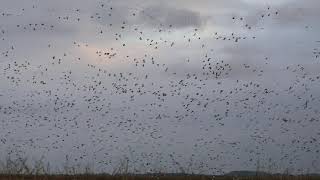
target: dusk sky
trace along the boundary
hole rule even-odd
[[[9,158],[28,157],[30,163],[42,157],[45,162],[49,162],[54,172],[63,169],[67,157],[69,166],[79,167],[92,166],[95,172],[106,172],[111,173],[125,161],[129,162],[129,171],[134,173],[157,172],[185,172],[217,174],[238,170],[257,170],[276,172],[288,171],[295,173],[320,172],[320,22],[320,0],[166,0],[22,0],[0,0],[0,161]]]

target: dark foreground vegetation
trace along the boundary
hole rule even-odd
[[[219,176],[197,175],[156,175],[158,176],[150,175],[0,175],[0,180],[320,180],[320,176],[312,176],[302,175],[298,176],[286,175],[281,175],[259,176],[243,176],[239,177],[235,176]]]
[[[88,165],[83,168],[77,168],[72,166],[68,166],[68,161],[65,162],[66,165],[61,169],[57,171],[51,171],[50,162],[46,166],[42,159],[35,161],[32,165],[28,163],[28,158],[18,158],[16,159],[8,157],[5,161],[0,161],[0,180],[320,180],[320,174],[309,174],[291,175],[288,169],[282,173],[277,173],[275,174],[270,171],[267,172],[259,170],[260,167],[253,171],[247,170],[233,171],[220,175],[211,175],[190,173],[186,172],[181,166],[181,172],[169,173],[160,172],[156,173],[135,174],[128,171],[128,161],[123,161],[127,163],[120,163],[119,167],[116,167],[111,174],[107,173],[99,174],[94,173],[92,167]]]

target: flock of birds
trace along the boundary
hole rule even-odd
[[[44,17],[42,21],[37,22],[25,20],[18,24],[10,23],[6,26],[0,26],[2,40],[0,62],[0,83],[0,142],[1,156],[34,156],[43,155],[49,160],[67,157],[75,165],[93,161],[98,170],[114,169],[117,165],[120,159],[127,158],[130,163],[129,169],[134,172],[183,171],[222,173],[238,164],[243,168],[255,168],[258,160],[265,163],[264,167],[270,166],[282,168],[286,166],[294,167],[298,171],[305,171],[299,164],[307,155],[315,169],[319,162],[320,138],[319,105],[320,74],[310,72],[310,68],[302,64],[291,64],[280,69],[282,73],[288,76],[288,80],[282,84],[278,84],[276,80],[268,84],[264,80],[271,76],[263,66],[247,63],[237,64],[216,55],[215,49],[211,47],[212,43],[224,45],[231,41],[235,49],[244,41],[254,42],[259,37],[254,33],[256,26],[247,23],[246,17],[230,16],[229,21],[247,33],[236,33],[212,32],[209,38],[203,34],[201,28],[193,28],[184,34],[175,35],[175,24],[166,24],[141,10],[128,10],[129,18],[124,20],[115,17],[114,13],[121,11],[109,3],[97,3],[97,12],[89,15],[84,13],[85,9],[78,8],[66,11],[66,15],[56,13],[55,22],[48,23]],[[71,49],[58,49],[53,39],[40,51],[33,49],[32,54],[28,56],[21,55],[20,44],[13,44],[11,31],[20,32],[21,36],[50,34],[54,35],[62,25],[66,26],[87,21],[107,22],[94,27],[93,39],[107,39],[107,43],[101,48],[78,37],[69,42],[65,42]],[[19,15],[1,11],[1,21],[22,17],[40,7],[32,4],[32,8],[24,7]],[[276,10],[268,6],[257,19],[262,23],[267,18],[276,18],[282,14]],[[160,52],[178,54],[181,49],[196,50],[197,56],[181,57],[173,55],[165,60]],[[147,28],[132,19],[143,16],[159,23],[157,27]],[[257,60],[267,64],[273,60],[271,55]],[[238,77],[236,71],[248,73],[250,77]],[[320,54],[319,48],[315,48],[313,53],[317,60]],[[40,62],[37,58],[36,53],[44,53]],[[181,62],[177,67],[172,61]],[[39,47],[31,42],[28,46]],[[182,40],[175,41],[178,35]]]

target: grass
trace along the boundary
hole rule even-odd
[[[309,176],[260,176],[242,177],[220,176],[215,176],[217,177],[212,176],[196,175],[183,175],[179,176],[171,175],[156,176],[146,175],[113,175],[115,176],[109,175],[92,175],[89,174],[85,175],[0,175],[0,180],[319,180],[320,177],[313,176],[315,177]]]
[[[87,166],[81,170],[73,167],[69,167],[67,162],[63,170],[58,172],[54,173],[50,170],[50,164],[45,164],[42,158],[32,163],[32,167],[28,162],[28,159],[19,157],[17,158],[6,158],[6,160],[0,163],[0,180],[320,180],[320,176],[295,175],[297,176],[289,175],[288,171],[284,174],[280,174],[274,175],[266,173],[265,174],[253,173],[257,175],[247,176],[249,177],[243,176],[237,177],[233,175],[225,176],[199,175],[184,173],[180,173],[167,174],[163,173],[151,174],[130,174],[128,170],[128,161],[121,161],[120,166],[115,168],[112,174],[94,174],[92,168],[89,166]]]

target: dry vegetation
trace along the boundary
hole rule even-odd
[[[249,176],[247,177],[243,176],[239,177],[233,176],[220,176],[204,175],[182,174],[145,174],[139,175],[135,174],[131,174],[127,172],[128,168],[127,165],[122,165],[121,167],[117,167],[112,174],[94,174],[91,167],[85,167],[81,169],[77,169],[73,167],[65,166],[63,170],[57,173],[52,174],[50,168],[50,164],[45,164],[42,159],[35,161],[32,166],[28,163],[28,158],[18,158],[14,159],[10,158],[5,159],[7,160],[0,162],[0,180],[88,180],[132,180],[320,180],[320,176],[310,176],[302,175],[298,176],[288,175],[279,175]]]
[[[207,176],[188,175],[178,176],[171,175],[165,176],[167,175],[161,176],[136,175],[118,175],[114,176],[110,175],[0,175],[0,180],[88,180],[105,180],[103,179],[110,180],[214,180],[269,180],[319,180],[320,177],[304,176],[261,176],[245,177],[217,176],[219,177]]]

